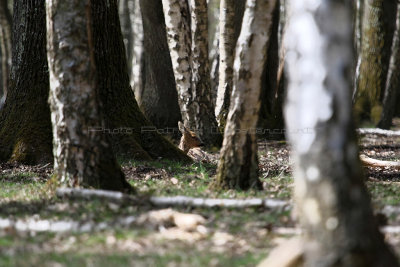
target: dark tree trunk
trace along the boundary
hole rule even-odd
[[[147,159],[152,158],[157,159],[161,157],[174,160],[189,160],[187,156],[180,150],[164,138],[157,132],[155,127],[146,119],[140,111],[135,99],[129,83],[129,79],[123,41],[120,27],[116,0],[104,1],[96,1],[92,1],[93,30],[93,34],[95,49],[95,58],[98,75],[98,88],[101,100],[104,106],[106,119],[106,128],[104,132],[112,132],[112,138],[115,152],[138,158]],[[164,115],[168,110],[158,110]],[[156,1],[146,1],[146,3],[153,3]]]
[[[357,120],[368,119],[375,123],[379,121],[382,110],[382,99],[384,94],[394,32],[396,21],[396,1],[374,0],[365,0],[363,4],[362,23],[362,41],[360,45],[361,50],[360,53],[361,60],[357,68],[358,76],[356,92],[354,96],[355,100],[355,115]]]
[[[96,70],[93,53],[94,47],[90,22],[92,20],[90,10],[91,0],[47,0],[47,44],[50,75],[50,96],[49,100],[52,114],[55,167],[55,172],[60,182],[72,187],[91,187],[115,191],[132,192],[132,188],[125,179],[122,171],[116,161],[108,135],[90,129],[104,125],[104,117],[102,113],[101,106],[96,88]]]
[[[299,6],[296,0],[292,0],[290,26],[287,33],[291,41],[286,43],[288,53],[287,64],[290,76],[289,89],[285,113],[289,138],[293,148],[293,158],[295,162],[295,198],[300,221],[304,229],[304,266],[335,267],[392,267],[399,266],[393,253],[385,242],[374,217],[360,164],[351,106],[351,75],[353,56],[351,21],[352,10],[350,1],[325,0],[316,3],[305,2]],[[304,23],[305,16],[309,17],[307,27],[300,28],[295,26]]]
[[[400,83],[399,84],[400,74],[400,3],[398,3],[397,10],[397,18],[395,36],[394,34],[391,56],[388,73],[383,103],[383,109],[380,120],[378,124],[378,128],[389,129],[392,124],[392,119],[395,112],[396,104],[397,104],[396,99],[397,100]]]
[[[9,10],[7,4],[7,0],[0,0],[0,36],[1,58],[1,78],[2,86],[0,90],[0,98],[3,94],[6,98],[9,85],[9,77],[10,73],[12,56],[11,57],[12,41],[12,18]]]
[[[271,37],[267,53],[267,61],[264,67],[264,70],[262,78],[261,101],[260,116],[258,125],[262,130],[262,136],[269,138],[284,138],[283,130],[284,124],[283,112],[282,108],[286,83],[284,72],[284,58],[283,37],[285,25],[285,18],[284,14],[281,10],[285,10],[284,1],[278,1],[273,14],[273,22],[271,32]]]
[[[178,98],[173,70],[168,46],[165,26],[165,22],[161,0],[155,0],[151,1],[145,0],[140,0],[140,7],[142,12],[144,36],[144,62],[143,91],[141,97],[141,101],[139,105],[141,109],[150,121],[156,126],[163,129],[168,127],[172,127],[176,128],[178,123],[181,119],[180,109],[178,103]]]
[[[3,161],[11,160],[25,163],[34,164],[52,161],[52,140],[50,116],[50,110],[47,102],[49,90],[49,79],[46,55],[46,45],[45,0],[21,0],[19,1],[14,1],[12,66],[11,70],[10,85],[6,102],[0,114],[0,160]]]

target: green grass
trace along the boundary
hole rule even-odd
[[[374,182],[367,182],[367,186],[374,202],[381,206],[386,205],[400,205],[400,183],[396,182],[391,183],[391,182],[380,183]]]

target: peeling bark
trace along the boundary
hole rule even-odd
[[[353,55],[351,20],[351,1],[342,1],[330,0],[299,3],[297,0],[290,0],[290,10],[291,18],[285,41],[287,49],[287,63],[289,74],[289,88],[285,113],[289,138],[292,145],[295,164],[295,199],[300,220],[305,231],[304,242],[304,266],[352,266],[356,267],[381,266],[399,266],[393,253],[385,243],[372,211],[371,204],[365,185],[359,159],[351,107],[351,74]]]
[[[47,20],[47,44],[50,79],[50,94],[49,98],[53,128],[53,140],[54,168],[59,181],[71,187],[91,187],[110,190],[130,192],[134,190],[125,179],[122,171],[116,162],[108,135],[91,130],[100,127],[104,127],[104,116],[101,112],[101,104],[96,85],[96,70],[93,53],[94,47],[91,28],[91,0],[72,0],[68,1],[60,0],[50,0],[46,2]]]
[[[216,180],[214,184],[216,188],[228,188],[239,189],[260,188],[261,184],[258,177],[258,167],[256,133],[255,132],[257,124],[260,105],[261,76],[263,67],[267,57],[266,53],[270,35],[270,30],[272,23],[272,13],[277,1],[250,0],[247,2],[246,9],[243,20],[243,26],[236,49],[236,53],[234,65],[234,86],[232,94],[231,103],[225,130],[224,138],[220,161],[218,167]]]

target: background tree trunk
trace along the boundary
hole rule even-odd
[[[47,163],[52,161],[52,141],[50,114],[49,106],[47,102],[49,90],[49,80],[46,53],[46,47],[45,0],[22,0],[20,1],[14,1],[13,11],[14,15],[13,31],[12,64],[9,90],[7,94],[7,99],[0,115],[0,160],[4,162],[8,160],[31,164]]]
[[[236,40],[234,38],[235,31],[234,26],[235,11],[234,6],[235,0],[221,0],[220,5],[219,39],[219,79],[215,111],[215,115],[219,126],[223,129],[225,125],[228,111],[229,109],[229,102],[233,85],[233,72],[234,52],[236,44]]]
[[[383,109],[380,120],[378,124],[378,128],[388,129],[392,126],[392,119],[395,112],[396,104],[400,83],[399,84],[400,74],[400,3],[397,4],[397,9],[396,30],[394,35],[391,55],[387,78],[383,103]]]
[[[351,113],[350,91],[351,79],[351,66],[353,55],[351,22],[351,1],[328,0],[316,2],[305,2],[299,5],[297,0],[291,0],[291,20],[287,35],[286,45],[288,50],[287,64],[290,76],[288,97],[285,112],[289,137],[293,147],[295,164],[295,198],[300,219],[305,231],[305,266],[352,266],[356,267],[379,266],[398,266],[396,259],[385,243],[383,237],[379,232],[370,204],[370,200],[363,182],[362,172],[359,160],[355,133]]]
[[[106,128],[103,132],[112,133],[113,146],[116,153],[141,159],[152,159],[164,158],[175,160],[179,160],[190,161],[188,157],[180,150],[160,135],[155,127],[143,115],[140,111],[129,83],[129,78],[126,59],[124,52],[124,46],[120,27],[116,0],[105,1],[92,1],[93,30],[93,34],[95,50],[95,60],[98,76],[97,85],[105,111]],[[153,3],[157,1],[145,1],[145,3]]]
[[[216,74],[214,79],[218,78],[217,98],[215,112],[220,129],[223,131],[225,126],[229,108],[233,84],[232,80],[233,78],[233,64],[236,44],[241,30],[246,0],[237,0],[233,1],[229,0],[228,3],[222,3],[225,1],[221,1],[220,12],[220,21],[219,30],[224,32],[218,32],[216,39],[219,46],[218,52],[215,60],[218,60],[218,63],[214,63],[212,64],[218,66],[218,74]],[[220,41],[221,38],[227,39],[223,45]],[[225,23],[227,27],[225,32],[222,28]],[[223,54],[222,52],[226,47],[227,52]],[[221,66],[221,62],[226,62],[224,66]],[[220,78],[221,73],[227,73],[221,77]],[[225,58],[221,58],[222,55]]]
[[[133,23],[131,20],[131,15],[130,13],[134,10],[133,8],[134,0],[119,0],[118,4],[118,8],[121,27],[122,34],[125,47],[128,68],[128,72],[131,73],[132,69],[133,44],[133,31],[132,27]]]
[[[143,23],[140,5],[140,0],[130,0],[130,18],[132,24],[133,40],[133,48],[131,68],[130,78],[130,82],[131,86],[134,91],[137,102],[140,103],[142,102],[143,88],[143,81],[142,77],[144,74],[144,60],[143,33]]]
[[[355,113],[357,120],[367,119],[371,119],[372,122],[377,123],[380,118],[382,110],[382,98],[386,83],[387,74],[390,57],[391,48],[395,26],[396,16],[396,1],[372,0],[365,0],[363,5],[362,38],[360,55],[361,59],[358,76],[359,75],[355,97]]]
[[[120,191],[131,191],[131,187],[125,180],[123,172],[119,167],[112,152],[112,148],[107,135],[93,130],[98,127],[104,127],[104,122],[95,81],[96,73],[93,54],[94,49],[90,23],[91,19],[90,9],[91,1],[73,0],[68,1],[60,0],[48,0],[47,5],[47,43],[50,78],[50,102],[52,117],[54,150],[54,167],[59,180],[71,187],[90,187]]]
[[[167,41],[164,17],[161,0],[147,1],[149,0],[140,0],[143,21],[144,35],[144,61],[145,67],[143,79],[143,91],[140,97],[141,101],[139,105],[141,109],[149,120],[156,126],[163,129],[168,127],[172,127],[176,128],[178,123],[181,119],[181,115],[178,103],[178,98],[172,65]]]
[[[12,47],[12,18],[9,10],[7,4],[7,0],[1,0],[0,3],[0,36],[1,58],[1,80],[2,84],[0,92],[0,97],[4,96],[3,102],[6,97],[9,85],[9,80],[11,65],[12,57],[11,53]]]
[[[262,77],[261,101],[260,116],[258,123],[258,126],[263,130],[262,135],[268,138],[284,138],[283,130],[284,126],[283,109],[283,102],[287,84],[284,70],[285,50],[283,46],[283,37],[286,26],[286,15],[285,0],[278,0],[273,15],[273,20],[272,24],[271,35],[267,52],[267,58]]]
[[[261,185],[258,176],[257,140],[255,132],[257,124],[260,105],[261,75],[267,57],[266,53],[270,34],[270,30],[272,22],[272,14],[275,7],[276,1],[252,0],[248,0],[243,20],[243,26],[236,49],[236,55],[234,65],[234,85],[229,113],[224,136],[223,146],[221,152],[221,157],[219,162],[215,184],[215,188],[235,188],[239,189],[260,188]]]

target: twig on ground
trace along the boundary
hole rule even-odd
[[[373,167],[379,167],[383,168],[387,167],[389,168],[400,169],[400,162],[392,161],[384,161],[370,158],[367,156],[363,154],[361,154],[360,157],[360,159],[364,166]]]
[[[277,208],[281,208],[290,209],[290,204],[288,201],[272,199],[252,198],[254,199],[219,199],[197,198],[183,196],[165,197],[152,197],[145,199],[117,192],[101,190],[80,189],[70,188],[60,188],[56,190],[56,195],[61,198],[66,197],[66,198],[89,199],[95,198],[118,202],[129,202],[136,203],[146,201],[155,206],[183,206],[200,207],[211,208],[215,207],[226,208],[238,208],[259,207],[263,207],[272,209]]]

